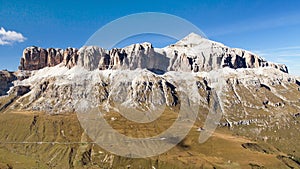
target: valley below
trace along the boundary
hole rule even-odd
[[[277,135],[266,133],[274,139],[266,140],[262,140],[251,134],[251,130],[255,128],[253,125],[236,127],[232,129],[219,127],[205,143],[199,144],[198,140],[199,134],[198,128],[203,122],[198,120],[185,139],[169,151],[158,156],[140,159],[135,157],[135,159],[117,156],[105,151],[95,143],[85,134],[78,121],[76,114],[72,113],[65,115],[48,115],[41,112],[20,112],[10,111],[0,115],[1,122],[0,145],[0,167],[3,168],[299,168],[299,148],[297,145],[299,138],[298,131],[300,125],[294,125],[290,127],[293,129],[280,129],[276,131],[283,134]],[[112,126],[121,133],[137,137],[146,137],[157,132],[170,124],[170,115],[164,119],[164,117],[153,124],[144,124],[143,126],[130,122],[126,122],[113,113],[105,117],[109,121],[113,116],[118,120],[111,122]],[[292,132],[296,135],[291,136]]]

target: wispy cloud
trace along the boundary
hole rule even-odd
[[[265,58],[270,61],[277,63],[285,64],[288,66],[289,70],[292,74],[300,76],[300,46],[288,46],[286,47],[276,48],[272,49],[254,50],[250,50],[254,53]]]
[[[22,34],[14,31],[6,30],[2,27],[1,26],[0,33],[0,45],[10,45],[16,42],[24,42],[26,39]]]
[[[261,56],[274,56],[283,57],[287,56],[288,57],[299,57],[300,55],[300,46],[288,46],[286,47],[276,48],[270,49],[256,50],[252,50],[252,52],[257,54]]]
[[[238,33],[252,31],[270,28],[280,27],[283,26],[300,24],[300,13],[291,13],[284,16],[282,16],[274,18],[269,18],[259,19],[255,18],[246,20],[228,25],[221,26],[221,28],[218,28],[214,30],[212,30],[210,34],[207,35],[210,37],[224,35],[235,33]]]
[[[262,57],[269,55],[268,53],[265,53],[265,51],[257,50],[252,50],[250,51]]]

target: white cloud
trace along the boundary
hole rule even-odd
[[[255,50],[251,50],[255,53],[266,58],[268,60],[277,63],[286,64],[288,67],[290,73],[295,75],[300,76],[300,46],[288,46],[284,47],[271,49]]]
[[[1,26],[0,33],[0,45],[10,45],[16,42],[24,42],[26,39],[22,34],[14,31],[7,30],[7,31],[2,27]]]

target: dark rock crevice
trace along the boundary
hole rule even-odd
[[[10,88],[11,86],[12,88],[13,84],[12,82],[15,80],[17,80],[17,78],[14,74],[13,72],[5,71],[0,71],[0,96],[6,95]]]

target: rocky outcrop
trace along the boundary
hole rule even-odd
[[[169,70],[176,71],[192,71],[196,72],[203,71],[209,71],[219,69],[225,67],[229,67],[234,69],[243,68],[273,67],[287,73],[288,71],[287,67],[284,65],[272,63],[267,61],[261,57],[248,51],[240,49],[234,48],[230,48],[220,43],[215,42],[204,38],[196,34],[192,33],[180,41],[173,45],[164,48],[169,56],[170,60]]]
[[[136,44],[129,46],[125,48],[125,52],[127,55],[125,62],[125,67],[126,67],[132,70],[132,69],[141,68],[154,69],[166,71],[169,63],[169,59],[167,55],[164,53],[160,53],[155,51],[155,48],[153,48],[152,44],[148,43],[145,43],[141,44]]]
[[[132,70],[138,68],[164,71],[183,71],[190,72],[209,71],[227,67],[235,69],[242,68],[248,68],[271,67],[275,68],[287,73],[288,71],[287,67],[284,65],[268,62],[259,56],[247,51],[240,49],[230,48],[220,43],[214,42],[192,33],[175,44],[169,46],[162,49],[155,49],[150,43],[134,44],[124,48],[107,50],[96,46],[85,46],[79,49],[74,48],[60,49],[49,48],[45,49],[37,47],[29,47],[24,50],[19,67],[20,70],[37,70],[47,66],[51,67],[61,63],[70,69],[76,65],[81,66],[88,70],[93,70],[98,69],[102,70],[109,69],[128,69]]]
[[[166,56],[156,52],[155,51],[151,44],[147,43],[142,44],[135,44],[127,47],[123,49],[119,49],[115,48],[110,50],[106,50],[102,48],[94,46],[85,46],[79,49],[74,48],[60,49],[56,49],[52,48],[44,49],[37,47],[30,47],[25,49],[20,63],[19,70],[37,70],[43,68],[47,66],[51,67],[62,63],[65,67],[71,68],[77,65],[83,67],[88,70],[93,70],[98,69],[102,70],[109,69],[130,69],[143,68],[167,71],[167,66],[170,60]]]
[[[8,91],[10,88],[11,87],[13,86],[12,81],[16,80],[17,78],[12,72],[6,71],[0,71],[0,96],[5,95],[6,95]]]
[[[18,96],[22,96],[30,91],[30,86],[25,86],[19,85],[21,86],[17,86],[13,87],[9,94],[11,95]]]
[[[103,62],[102,61],[101,66],[105,66],[105,65],[110,63],[106,62],[110,60],[110,57],[105,53],[107,52],[103,49],[98,47],[92,46],[85,47],[87,46],[80,48],[78,54],[78,60],[77,65],[81,66],[88,70],[94,70],[98,68],[99,68],[100,60],[101,58]]]
[[[57,65],[61,63],[64,63],[64,65],[70,68],[76,65],[78,55],[77,54],[78,49],[72,48],[68,48],[64,50],[62,49],[57,49],[51,48],[45,49],[38,47],[33,46],[26,48],[23,52],[23,56],[21,59],[20,63],[19,70],[37,70],[46,67],[46,66],[51,67]]]
[[[21,59],[19,69],[22,70],[37,70],[42,68],[48,66],[47,64],[48,56],[47,50],[42,48],[36,47],[32,46],[34,47],[29,47],[24,50],[23,52],[23,56]]]
[[[63,53],[63,63],[66,67],[71,68],[77,64],[78,56],[78,49],[74,48],[68,48],[64,50]]]
[[[160,77],[153,76],[153,75],[149,73],[145,73],[137,78],[133,79],[134,80],[128,84],[132,85],[125,88],[129,89],[128,91],[128,97],[129,95],[127,102],[135,103],[143,107],[151,107],[151,105],[157,106],[158,105],[166,104],[168,106],[175,106],[179,103],[178,95],[175,90],[176,87],[165,79]]]
[[[59,49],[49,48],[47,50],[47,66],[54,66],[62,62],[63,60],[63,50]]]
[[[96,70],[92,73],[84,68],[79,66],[72,69],[61,66],[45,69],[37,72],[32,76],[24,80],[14,82],[15,86],[20,86],[19,93],[23,94],[30,90],[26,86],[30,86],[31,91],[25,95],[18,101],[29,103],[21,105],[23,109],[37,110],[52,113],[70,112],[74,111],[77,101],[84,98],[98,104],[117,102],[123,103],[128,106],[140,107],[145,108],[157,107],[164,104],[170,107],[180,105],[180,100],[181,90],[190,90],[194,83],[197,85],[199,91],[195,90],[193,93],[199,92],[201,96],[200,101],[202,105],[209,106],[211,99],[211,91],[214,87],[215,81],[222,77],[224,78],[224,83],[221,90],[225,93],[229,92],[224,108],[230,111],[232,104],[251,109],[271,109],[284,108],[292,102],[298,103],[299,97],[299,85],[297,80],[288,74],[278,70],[270,68],[248,69],[243,69],[233,70],[229,68],[223,68],[224,71],[216,72],[215,71],[192,74],[193,79],[187,80],[186,72],[168,72],[162,75],[159,75],[147,70],[143,70],[139,69],[131,71],[126,70],[106,71]],[[277,91],[282,85],[291,87],[283,93]],[[251,97],[258,95],[260,96],[254,99]],[[55,72],[62,72],[60,75]],[[200,100],[192,100],[196,102]]]

